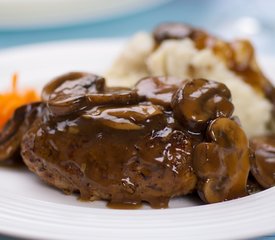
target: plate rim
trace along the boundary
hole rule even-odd
[[[31,44],[24,46],[14,47],[0,51],[0,59],[11,54],[18,53],[18,51],[28,51],[31,49],[36,50],[40,48],[45,48],[43,47],[50,48],[55,47],[57,48],[62,45],[64,47],[72,45],[83,44],[87,44],[87,45],[96,43],[101,42],[101,44],[106,44],[110,43],[115,44],[123,44],[126,40],[123,38],[116,38],[112,39],[108,38],[101,38],[103,39],[82,40],[78,40],[60,41],[47,43]],[[266,195],[272,192],[275,199],[275,187],[271,188],[251,196],[246,197],[226,202],[210,205],[199,206],[193,207],[188,207],[188,209],[193,208],[201,209],[208,208],[213,208],[217,206],[231,205],[237,203],[235,202],[240,202],[244,201],[248,198],[260,198],[260,196]],[[179,209],[154,210],[154,215],[161,216],[165,211],[169,212],[173,212],[180,213]],[[31,234],[29,235],[22,235],[22,231],[20,234],[19,231],[17,237],[38,238],[36,237],[48,239],[48,237],[35,236]],[[104,209],[92,209],[88,211],[92,211],[96,214],[105,212],[110,210]],[[16,232],[5,232],[0,225],[0,231],[7,235],[12,236],[16,236]],[[138,215],[146,211],[148,214],[148,210],[144,210],[140,209],[142,210],[138,210],[132,211],[133,215]],[[47,207],[54,205],[56,207],[61,206],[65,206],[57,203],[50,203],[46,202]],[[251,235],[246,235],[242,237],[254,237],[262,236],[263,233],[258,232],[257,236],[255,234]],[[85,209],[85,207],[73,206],[67,206],[67,208],[72,208],[77,210],[81,208],[81,209]],[[38,202],[44,202],[33,198],[31,201],[34,205]],[[125,210],[115,210],[115,214],[119,214],[120,211],[129,212]],[[0,193],[0,198],[1,198],[0,202],[2,201],[5,196],[1,196],[4,193]],[[263,234],[269,234],[275,231],[275,226],[270,233],[266,232]],[[23,196],[21,200],[27,200]],[[0,210],[3,206],[0,204]],[[58,238],[63,240],[63,237]],[[2,220],[0,217],[0,224]],[[10,197],[16,197],[16,195]],[[275,218],[275,212],[274,214],[274,220]],[[1,210],[0,215],[1,217]]]

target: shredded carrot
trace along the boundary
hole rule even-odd
[[[39,100],[39,97],[35,90],[31,89],[28,89],[21,92],[17,89],[18,76],[15,72],[12,77],[12,87],[11,91],[4,93],[0,93],[0,130],[2,129],[4,125],[12,116],[15,110],[22,105],[37,101]]]

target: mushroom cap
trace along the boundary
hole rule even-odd
[[[253,175],[262,187],[267,188],[274,186],[275,186],[275,135],[273,134],[274,135],[260,136],[254,137],[250,139],[250,145],[252,149],[255,153],[255,157],[251,160],[251,171]]]
[[[101,106],[93,108],[85,112],[82,116],[83,118],[98,121],[102,124],[106,126],[114,129],[127,130],[138,130],[144,127],[144,124],[152,118],[157,115],[162,115],[163,111],[162,107],[157,105],[153,105],[145,102],[146,103],[141,103],[137,105],[122,106],[120,107]]]
[[[193,32],[193,28],[190,26],[185,24],[179,23],[164,23],[159,25],[154,29],[153,34],[154,38],[156,41],[156,42],[160,43],[165,40],[170,39],[183,39],[187,37],[190,37]]]
[[[87,93],[98,92],[103,92],[105,87],[105,79],[101,77],[92,74],[81,72],[72,72],[67,74],[60,76],[54,79],[45,86],[42,91],[42,101],[46,102],[49,109],[51,113],[55,116],[60,116],[68,114],[81,110],[87,106],[86,102],[87,102],[85,97]]]
[[[130,89],[126,88],[107,88],[105,85],[105,78],[93,74],[82,72],[72,72],[61,76],[53,80],[45,86],[42,92],[42,100],[47,103],[47,107],[48,107],[53,116],[63,116],[79,112],[88,108],[100,105],[113,105],[111,104],[117,105],[122,104],[137,103],[140,99],[136,92]]]
[[[142,79],[137,82],[135,88],[140,96],[144,96],[147,100],[155,104],[161,105],[166,108],[171,108],[171,102],[173,94],[179,89],[177,88],[184,86],[184,80],[181,80],[174,77],[160,76],[156,76],[158,77],[147,77]]]
[[[100,93],[94,93],[92,92],[87,94],[86,97],[88,100],[88,105],[96,106],[105,105],[113,105],[111,106],[126,105],[134,104],[138,103],[144,99],[144,98],[139,96],[136,90],[128,89],[130,88],[118,87],[108,87],[110,88],[106,88],[104,92]]]
[[[233,199],[247,195],[246,185],[250,168],[250,157],[248,140],[244,132],[238,124],[229,118],[217,118],[210,123],[207,130],[206,136],[209,141],[198,144],[195,148],[193,158],[193,164],[194,170],[199,179],[198,192],[203,201],[209,203],[213,203]]]
[[[47,84],[45,86],[42,91],[42,100],[46,102],[51,101],[62,102],[62,98],[67,99],[69,95],[72,98],[76,97],[80,97],[84,95],[89,92],[96,92],[100,91],[100,92],[104,91],[105,87],[105,79],[96,75],[84,72],[71,72],[60,76],[54,79]]]
[[[234,107],[231,101],[231,94],[228,88],[224,84],[204,79],[195,79],[189,81],[185,83],[184,87],[180,88],[173,96],[172,101],[172,107],[176,117],[181,124],[189,129],[194,132],[201,132],[205,130],[207,125],[209,121],[214,119],[218,117],[230,117],[234,111]]]
[[[161,44],[163,41],[171,39],[179,40],[182,39],[189,38],[194,41],[195,45],[198,49],[202,49],[206,47],[211,47],[216,43],[217,39],[213,36],[212,36],[200,29],[192,27],[193,26],[187,25],[189,24],[170,22],[172,23],[164,23],[159,25],[155,28],[153,32],[153,36],[156,42],[156,43]]]

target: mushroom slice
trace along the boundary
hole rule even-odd
[[[140,96],[145,96],[147,100],[148,100],[154,104],[158,104],[163,106],[167,108],[171,108],[171,102],[173,94],[178,90],[178,88],[183,86],[185,81],[178,79],[174,77],[168,77],[162,76],[164,77],[150,77],[144,78],[137,82],[135,88]]]
[[[198,190],[199,195],[202,199],[204,201],[208,203],[213,203],[233,199],[247,195],[246,186],[250,168],[249,142],[244,132],[236,122],[228,118],[219,118],[211,122],[207,130],[207,137],[210,142],[204,142],[197,145],[194,150],[193,163],[194,170],[199,179]]]
[[[91,119],[99,121],[103,124],[111,128],[123,130],[137,130],[141,129],[146,122],[146,120],[151,118],[157,115],[163,115],[162,109],[160,106],[148,104],[144,103],[144,104],[135,105],[120,107],[105,107],[105,106],[93,108],[93,109],[85,113],[82,117],[86,119]]]
[[[68,74],[60,76],[52,81],[44,87],[42,94],[42,99],[46,102],[49,109],[51,113],[55,116],[64,116],[78,112],[87,109],[87,108],[102,105],[112,105],[129,104],[138,103],[142,98],[138,96],[137,92],[127,88],[109,88],[105,87],[105,79],[96,75],[91,74],[87,73],[77,72],[73,72]]]
[[[0,134],[0,160],[6,160],[11,158],[15,155],[19,153],[20,143],[21,145],[21,140],[25,132],[27,132],[29,128],[36,118],[41,112],[41,103],[32,103],[34,104],[25,105],[21,107],[17,108],[13,116],[5,126]]]
[[[272,135],[254,137],[250,140],[250,144],[255,153],[255,158],[252,159],[251,164],[251,171],[253,175],[262,187],[267,188],[274,186],[275,186],[275,136],[274,134]]]
[[[194,132],[201,132],[205,130],[209,121],[214,119],[218,117],[229,117],[232,115],[234,108],[233,104],[231,102],[231,94],[228,88],[224,84],[204,79],[195,79],[190,81],[189,81],[173,95],[172,102],[172,107],[176,117],[180,123],[189,129]]]
[[[181,23],[165,23],[159,25],[154,29],[153,36],[157,43],[160,43],[165,40],[170,39],[183,39],[187,37],[190,37],[194,30],[193,29],[193,28],[185,24]]]
[[[140,97],[137,92],[137,91],[129,89],[130,88],[115,87],[111,87],[113,88],[105,88],[107,89],[103,92],[93,93],[88,93],[86,96],[87,99],[89,104],[93,106],[108,105],[125,105],[134,104],[139,102],[144,99],[144,97]]]
[[[203,49],[206,47],[210,47],[214,45],[216,43],[217,39],[213,36],[212,36],[200,29],[194,28],[189,25],[181,23],[163,23],[165,24],[161,24],[154,29],[153,34],[156,43],[161,44],[163,41],[171,39],[179,40],[182,39],[189,38],[194,41],[195,45],[198,49]]]
[[[45,86],[42,92],[42,100],[47,103],[47,105],[51,113],[56,116],[60,116],[70,114],[86,108],[87,104],[86,95],[93,93],[104,92],[105,88],[105,79],[99,76],[93,74],[81,72],[72,72],[61,76],[53,80]]]

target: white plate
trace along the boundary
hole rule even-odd
[[[160,240],[173,239],[219,239],[250,238],[275,233],[275,187],[254,195],[227,202],[209,205],[199,205],[199,202],[188,198],[180,198],[170,201],[170,209],[154,210],[147,206],[139,210],[113,210],[105,207],[105,202],[84,203],[77,200],[75,196],[66,196],[59,191],[44,184],[33,174],[25,169],[14,169],[0,166],[0,233],[28,238],[43,239],[111,239],[115,240],[134,239],[156,239]],[[20,80],[22,87],[31,86],[39,88],[51,78],[68,71],[78,70],[88,71],[100,74],[104,72],[119,52],[124,42],[120,40],[99,40],[95,41],[88,41],[66,42],[29,46],[0,52],[0,90],[7,88],[10,83],[10,76],[15,71],[20,72]],[[262,62],[270,74],[275,72],[275,59],[265,57]]]
[[[105,0],[101,1],[95,0],[0,0],[0,28],[9,29],[29,28],[50,27],[82,22],[89,20],[90,21],[97,21],[102,19],[106,19],[123,14],[126,14],[134,12],[160,4],[169,1],[167,0]]]

